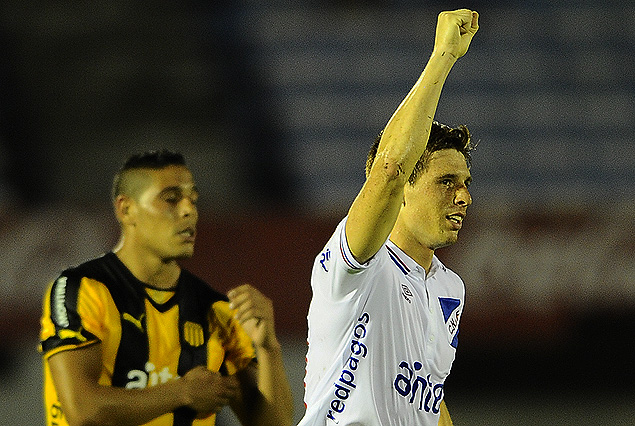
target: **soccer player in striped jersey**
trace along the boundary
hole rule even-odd
[[[217,411],[230,405],[244,425],[290,425],[292,420],[292,397],[282,362],[281,351],[274,329],[272,302],[254,287],[245,284],[223,295],[180,266],[178,261],[193,256],[196,235],[198,190],[182,155],[165,151],[153,151],[130,158],[116,176],[113,187],[114,210],[121,227],[121,239],[113,251],[65,271],[53,282],[44,298],[40,348],[44,358],[44,394],[47,425],[71,425],[100,424],[170,426],[183,425],[214,425]]]

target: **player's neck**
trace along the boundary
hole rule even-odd
[[[115,248],[113,252],[138,280],[152,287],[160,289],[171,289],[176,286],[181,270],[176,260],[165,261],[142,250],[135,249],[125,244],[120,243]]]
[[[427,275],[430,271],[434,254],[435,251],[420,243],[409,234],[405,234],[404,232],[400,232],[398,228],[394,228],[390,236],[390,240],[405,253],[415,261],[419,265],[425,269]]]

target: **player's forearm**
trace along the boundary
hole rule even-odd
[[[260,404],[260,412],[256,424],[259,425],[269,425],[282,426],[291,425],[293,418],[293,400],[291,391],[284,367],[281,348],[278,343],[275,347],[264,350],[258,350],[258,388],[262,397]]]
[[[456,59],[450,55],[434,53],[417,81],[391,118],[385,129],[368,179],[349,211],[349,218],[346,229],[346,235],[350,250],[357,261],[363,263],[374,256],[391,232],[400,209],[404,186],[415,165],[425,150],[433,119],[440,96],[442,87]]]
[[[422,74],[409,93],[400,105],[387,125],[379,149],[380,153],[384,149],[386,159],[394,159],[407,178],[425,149],[443,85],[456,60],[466,53],[472,38],[478,29],[478,16],[476,12],[465,9],[452,12],[443,12],[439,15],[438,19],[433,52]]]
[[[64,405],[65,414],[71,426],[78,425],[137,425],[146,423],[164,414],[169,413],[184,405],[183,394],[179,381],[175,381],[144,389],[128,389],[105,386],[98,386],[79,395],[74,402],[69,402],[69,406]]]
[[[438,104],[443,86],[456,60],[454,56],[441,52],[433,52],[423,72],[408,94],[401,103],[385,127],[378,153],[378,157],[385,162],[393,162],[397,164],[405,179],[407,179],[426,147],[432,123]]]

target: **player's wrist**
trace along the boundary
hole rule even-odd
[[[264,354],[271,355],[282,355],[282,350],[281,345],[275,336],[270,338],[259,344],[254,345],[259,357]]]
[[[194,401],[192,396],[188,388],[188,377],[181,377],[171,383],[174,387],[173,391],[174,390],[173,394],[176,395],[177,400],[176,403],[177,407],[191,407]]]
[[[429,62],[434,63],[441,65],[449,66],[450,67],[454,65],[459,58],[456,54],[452,53],[452,51],[446,48],[439,47],[434,49],[431,55]]]

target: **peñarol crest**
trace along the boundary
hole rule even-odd
[[[188,321],[183,324],[183,332],[184,340],[188,343],[193,347],[198,347],[204,344],[204,335],[203,328],[200,324]]]

